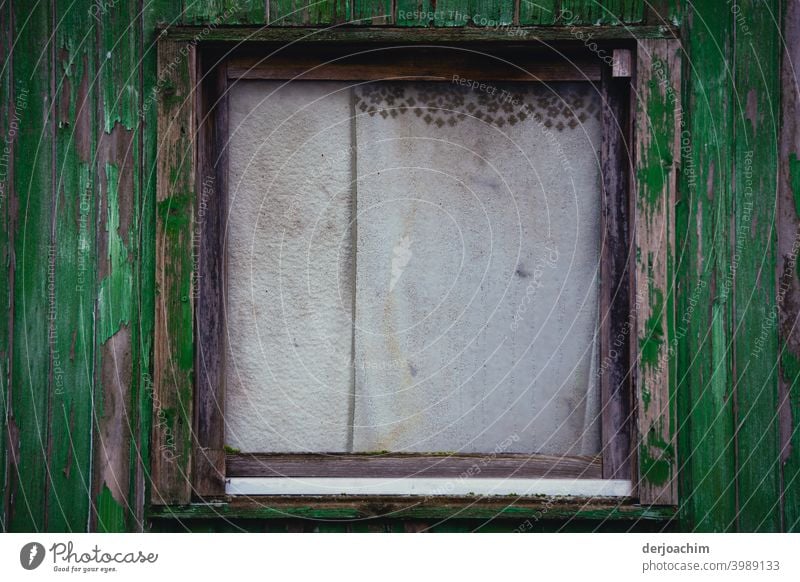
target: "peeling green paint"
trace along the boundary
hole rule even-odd
[[[672,470],[674,463],[674,449],[672,445],[664,440],[656,431],[651,429],[648,433],[644,441],[640,443],[639,452],[639,462],[641,466],[641,472],[642,478],[653,484],[660,485],[667,484],[673,475]]]
[[[664,330],[662,321],[664,316],[664,295],[662,290],[650,285],[649,290],[651,313],[647,320],[645,328],[645,336],[640,339],[640,356],[643,367],[647,367],[655,369],[660,365],[660,356],[665,338]]]
[[[97,525],[97,532],[102,533],[126,532],[126,512],[124,507],[114,497],[107,484],[104,483],[96,501]]]
[[[122,325],[129,325],[131,316],[133,285],[133,267],[127,246],[120,233],[119,178],[119,170],[112,164],[106,164],[105,168],[107,189],[106,196],[107,210],[106,225],[108,274],[100,283],[98,291],[98,310],[100,314],[98,321],[98,339],[101,344],[116,333]]]

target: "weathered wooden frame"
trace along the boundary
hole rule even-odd
[[[677,502],[673,373],[668,347],[673,323],[671,291],[674,230],[671,224],[679,159],[677,128],[680,114],[680,65],[677,40],[639,39],[633,72],[623,51],[613,67],[601,67],[587,59],[578,67],[585,78],[600,81],[606,103],[603,116],[609,138],[604,138],[603,217],[607,243],[603,246],[601,308],[600,344],[601,358],[610,357],[620,337],[623,345],[609,372],[601,377],[604,452],[602,466],[595,459],[510,456],[495,459],[496,474],[508,474],[509,467],[528,476],[567,475],[575,477],[631,478],[640,503],[669,505]],[[158,44],[159,81],[158,104],[159,133],[156,274],[157,285],[152,463],[152,503],[175,505],[224,495],[226,473],[267,475],[262,458],[224,455],[222,353],[224,263],[219,254],[226,187],[224,137],[227,133],[224,87],[230,78],[284,78],[296,71],[286,59],[283,70],[254,64],[247,50],[233,57],[226,53],[232,46],[204,44],[164,33]],[[284,474],[293,466],[304,474],[342,475],[347,467],[366,465],[354,455],[307,457],[272,456],[270,460]],[[381,474],[408,475],[409,467],[425,467],[446,477],[470,458],[456,457],[434,464],[424,457],[393,455],[371,466]],[[563,68],[538,66],[542,80],[565,79]],[[493,69],[487,80],[506,80],[510,73]],[[637,121],[621,127],[617,120],[630,117]],[[330,73],[353,77],[353,70]],[[533,54],[542,49],[531,43],[528,50]],[[422,77],[436,77],[436,71],[425,71]]]

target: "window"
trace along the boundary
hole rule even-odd
[[[236,52],[198,51],[181,88],[160,101],[165,121],[159,132],[180,147],[164,150],[159,178],[159,326],[154,400],[156,503],[226,494],[544,494],[635,497],[671,503],[674,483],[669,404],[669,360],[642,361],[649,342],[663,342],[669,312],[651,298],[667,281],[669,179],[664,183],[662,211],[637,204],[636,171],[649,161],[640,149],[655,130],[631,121],[630,49],[616,49],[614,67],[574,48],[329,46],[274,52],[263,46]],[[650,43],[665,60],[652,60],[672,84],[670,46]],[[667,478],[649,494],[639,475],[666,469]],[[643,89],[660,94],[677,116],[675,95],[652,83]],[[160,45],[161,73],[179,78],[166,64],[173,49]]]

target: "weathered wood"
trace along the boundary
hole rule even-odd
[[[612,76],[619,78],[632,77],[633,63],[632,52],[628,49],[614,49],[612,55],[613,64],[612,67]]]
[[[141,177],[141,197],[137,202],[137,230],[140,244],[137,257],[136,288],[138,325],[133,327],[135,393],[132,402],[132,409],[138,412],[137,438],[132,453],[135,464],[132,468],[132,501],[134,508],[130,529],[143,531],[145,522],[145,508],[150,504],[151,482],[151,437],[154,415],[154,374],[153,370],[156,290],[155,267],[156,228],[156,175],[158,148],[158,116],[157,101],[164,80],[159,79],[157,57],[157,24],[161,22],[175,22],[180,14],[181,6],[169,0],[155,0],[143,14],[142,45],[144,49],[141,60],[142,82],[142,93],[139,97],[139,126],[142,143],[143,173]]]
[[[601,63],[593,56],[574,49],[567,51],[568,59],[558,58],[552,51],[536,50],[523,53],[505,50],[439,49],[428,47],[404,47],[396,49],[389,48],[364,52],[342,51],[335,48],[305,47],[300,51],[290,49],[272,58],[254,57],[234,57],[227,68],[230,79],[278,79],[363,81],[396,78],[451,82],[456,75],[461,79],[489,81],[505,81],[600,80]]]
[[[208,26],[216,26],[220,24],[264,24],[266,20],[267,0],[199,0],[185,3],[186,8],[182,14],[181,22],[188,24],[194,24]]]
[[[729,276],[730,245],[732,128],[730,63],[732,59],[731,21],[718,17],[719,3],[705,0],[688,5],[686,18],[690,32],[684,45],[687,55],[686,104],[681,129],[681,196],[676,208],[676,230],[679,235],[677,264],[676,345],[677,351],[680,430],[682,510],[686,528],[691,531],[727,531],[735,526],[735,471],[732,388],[736,381],[732,378],[729,345],[731,333],[729,316],[731,288]],[[708,51],[709,46],[720,47],[715,51]]]
[[[392,8],[393,4],[392,0],[353,0],[353,24],[364,25],[385,25],[394,23],[394,17]]]
[[[645,4],[645,16],[647,24],[656,25],[665,24],[667,25],[680,26],[682,17],[682,0],[651,0]]]
[[[627,522],[643,520],[667,523],[676,516],[674,508],[647,507],[613,500],[586,500],[564,499],[535,500],[513,498],[514,504],[507,498],[474,498],[465,506],[463,498],[416,499],[389,497],[349,497],[334,499],[328,497],[275,497],[232,500],[228,503],[195,505],[185,508],[154,508],[150,513],[151,518],[188,520],[195,519],[285,519],[290,516],[306,519],[360,519],[391,516],[395,519],[423,518],[446,519],[483,519],[516,518],[523,520],[622,520]]]
[[[631,172],[629,106],[630,100],[629,80],[613,79],[611,68],[605,67],[602,88],[603,108],[602,112],[603,136],[601,155],[602,165],[602,241],[600,271],[600,293],[599,366],[602,416],[603,478],[626,479],[631,478],[631,446],[630,429],[632,421],[630,358],[630,340],[633,320],[630,308],[631,250],[631,236],[629,219],[631,194],[629,177]]]
[[[519,14],[518,21],[520,25],[551,25],[555,23],[559,15],[559,0],[519,0]]]
[[[534,478],[540,477],[555,478],[602,478],[602,464],[599,457],[563,457],[548,455],[457,455],[391,454],[369,455],[333,454],[324,455],[308,454],[296,455],[274,454],[228,454],[226,461],[226,477],[233,477],[374,477],[389,478],[422,477],[484,478],[495,477]]]
[[[11,103],[16,103],[23,94],[27,104],[18,119],[10,162],[9,223],[11,254],[9,286],[13,288],[14,301],[10,316],[13,321],[10,381],[8,451],[10,467],[7,493],[9,500],[8,528],[12,531],[34,532],[47,530],[46,514],[49,483],[47,479],[48,425],[52,375],[50,333],[55,283],[50,275],[55,250],[51,243],[52,216],[54,199],[53,168],[54,133],[52,111],[52,49],[50,42],[52,26],[50,7],[44,3],[29,5],[18,3],[11,6],[12,40],[14,46]]]
[[[780,458],[782,469],[783,531],[800,533],[800,281],[797,264],[800,247],[800,93],[797,82],[797,65],[800,61],[800,0],[788,0],[783,24],[784,48],[781,78],[782,105],[780,122],[781,128],[779,159],[779,193],[777,218],[778,240],[778,255],[777,262],[778,282],[777,297],[780,314],[779,322],[780,376],[779,390]]]
[[[94,195],[96,122],[95,93],[89,88],[96,78],[95,20],[89,12],[90,2],[79,4],[58,1],[55,7],[56,18],[61,23],[56,30],[55,94],[54,111],[56,126],[54,225],[53,233],[56,249],[52,270],[55,286],[53,297],[55,309],[51,332],[53,373],[50,420],[49,471],[51,486],[48,490],[48,529],[52,531],[83,531],[89,518],[92,444],[91,431],[85,429],[92,425],[95,298],[96,292],[95,261],[96,199]]]
[[[427,27],[432,20],[432,16],[428,16],[436,9],[433,0],[395,0],[395,11],[394,18],[397,26],[408,27]]]
[[[559,24],[574,25],[586,24],[597,25],[639,24],[644,20],[644,7],[646,3],[639,0],[562,0],[558,20]]]
[[[195,404],[193,457],[194,461],[193,484],[194,493],[202,497],[224,495],[225,461],[224,448],[224,364],[225,342],[224,306],[225,268],[224,240],[225,218],[227,214],[227,194],[228,88],[226,64],[219,54],[209,53],[201,56],[201,86],[199,90],[198,113],[200,123],[196,142],[198,191],[196,213],[196,234],[192,241],[198,241],[193,250],[197,258],[196,291],[196,321]]]
[[[677,458],[673,360],[670,356],[669,347],[674,328],[673,312],[674,208],[676,199],[678,167],[680,163],[679,141],[681,76],[679,42],[666,40],[639,41],[637,52],[635,147],[635,214],[636,332],[635,337],[638,442],[636,446],[639,471],[639,497],[643,504],[677,504]]]
[[[510,41],[526,44],[550,43],[560,41],[574,42],[577,38],[590,36],[594,40],[622,40],[654,38],[677,38],[679,29],[669,26],[640,26],[632,27],[610,26],[576,26],[551,26],[519,27],[512,38],[506,28],[432,28],[328,27],[324,28],[270,27],[229,27],[221,26],[211,29],[203,38],[209,41],[228,41],[242,45],[260,42],[286,42],[301,41],[314,43],[319,42],[342,41],[371,43],[390,42],[423,43],[442,42]],[[191,41],[198,34],[199,27],[166,27],[168,38],[174,41],[178,40]]]
[[[118,524],[125,524],[130,506],[129,498],[131,471],[130,457],[133,441],[132,427],[136,425],[136,415],[132,407],[133,357],[132,326],[135,320],[134,276],[137,235],[135,228],[134,213],[138,190],[139,146],[137,131],[138,117],[138,80],[130,75],[130,69],[137,67],[140,59],[137,31],[129,25],[137,18],[139,8],[136,2],[129,0],[119,2],[96,15],[100,43],[98,47],[98,82],[99,86],[97,156],[97,272],[95,372],[95,415],[96,419],[92,492],[96,501],[90,527],[99,531],[114,531]],[[104,494],[104,504],[98,502]]]
[[[158,126],[156,263],[156,294],[154,361],[153,424],[151,451],[152,502],[156,504],[187,503],[190,499],[194,350],[193,327],[193,289],[194,269],[192,251],[195,199],[194,141],[195,137],[195,47],[163,38],[158,45],[158,79],[164,82],[158,96]]]
[[[778,429],[778,355],[777,310],[775,290],[776,272],[776,232],[775,225],[777,162],[780,47],[773,16],[781,11],[780,0],[739,0],[740,12],[734,14],[734,108],[734,222],[732,267],[734,276],[734,370],[736,375],[738,531],[778,531],[781,525],[780,490],[780,469]]]
[[[351,5],[350,0],[270,0],[268,4],[269,10],[268,24],[275,26],[304,26],[325,25],[350,21]]]
[[[13,327],[13,269],[11,259],[13,251],[10,224],[10,195],[12,186],[13,150],[15,139],[0,146],[0,268],[3,274],[0,278],[0,308],[6,315],[0,318],[0,482],[7,483],[9,474],[7,447],[10,441],[8,416],[10,391],[11,339]],[[0,61],[6,65],[0,70],[0,94],[7,97],[0,102],[0,136],[8,136],[13,114],[12,43],[10,4],[7,3],[0,7]],[[5,487],[0,501],[0,532],[8,532],[8,487]]]

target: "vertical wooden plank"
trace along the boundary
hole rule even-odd
[[[395,8],[394,21],[397,26],[410,27],[427,27],[432,19],[432,14],[434,10],[434,4],[433,0],[395,0]]]
[[[139,100],[139,27],[130,25],[138,20],[139,3],[134,0],[121,0],[98,15],[98,83],[97,226],[96,394],[96,418],[93,482],[94,512],[91,527],[98,531],[115,531],[118,524],[127,522],[130,509],[131,443],[137,416],[133,403],[133,373],[132,328],[135,324],[133,287],[137,237],[133,220],[135,202],[139,186],[139,145],[137,132]]]
[[[471,23],[476,26],[482,27],[495,28],[512,24],[514,17],[514,0],[469,0],[469,11],[471,15]]]
[[[596,24],[602,11],[595,0],[561,0],[560,22],[576,25],[583,25]]]
[[[192,239],[195,201],[194,182],[194,90],[195,48],[165,38],[158,43],[158,76],[166,85],[158,96],[157,209],[156,236],[156,293],[153,407],[154,411],[151,452],[152,486],[152,500],[154,504],[188,503],[190,499],[191,451],[194,352],[193,329],[193,274]]]
[[[495,28],[512,24],[514,16],[514,0],[438,0],[435,5],[434,20],[434,25],[438,27],[458,27],[470,25]]]
[[[55,307],[52,333],[53,389],[51,399],[51,428],[49,465],[51,484],[48,494],[48,531],[85,531],[88,523],[91,494],[91,431],[86,429],[92,425],[94,330],[94,280],[95,229],[94,196],[95,104],[91,85],[95,78],[95,19],[90,11],[92,3],[87,0],[79,3],[58,1],[55,6],[56,28],[55,94],[56,136],[54,230],[55,250],[52,271],[56,284],[54,294]]]
[[[639,41],[637,56],[635,147],[636,151],[635,174],[636,194],[635,213],[637,322],[634,348],[637,354],[636,382],[638,409],[637,414],[638,432],[639,498],[643,504],[671,504],[677,502],[677,473],[675,408],[671,383],[671,360],[668,348],[674,329],[672,310],[674,243],[674,206],[676,198],[679,159],[678,146],[680,115],[680,55],[678,42],[658,39]]]
[[[631,479],[631,459],[630,348],[629,344],[631,317],[629,292],[631,245],[629,222],[630,183],[628,178],[630,171],[629,126],[630,78],[613,79],[611,68],[606,66],[603,71],[602,95],[603,101],[602,182],[603,186],[602,229],[600,311],[600,376],[603,446],[603,477],[607,479]]]
[[[13,305],[12,287],[13,275],[11,259],[12,255],[10,221],[11,215],[9,211],[13,162],[13,140],[7,141],[15,113],[12,97],[12,57],[11,52],[12,40],[10,10],[10,3],[4,3],[0,8],[0,94],[7,97],[0,101],[0,134],[2,141],[0,148],[0,268],[2,272],[0,279],[0,309],[5,315],[0,318],[0,418],[2,422],[0,429],[0,481],[3,493],[0,499],[0,532],[7,532],[9,473],[7,447],[10,441],[8,417],[10,389],[11,344]]]
[[[17,103],[24,96],[27,100],[24,114],[19,117],[13,152],[13,188],[10,194],[10,229],[13,237],[12,280],[14,298],[13,317],[14,321],[9,429],[9,450],[11,469],[9,488],[9,530],[33,532],[46,530],[48,417],[51,381],[50,350],[51,296],[48,291],[52,249],[51,243],[54,140],[51,113],[52,56],[49,42],[52,25],[50,6],[41,2],[32,6],[19,3],[12,6],[12,36],[14,44],[12,102]]]
[[[362,25],[384,25],[393,23],[392,0],[353,0],[353,24]]]
[[[187,2],[185,10],[181,16],[181,23],[197,25],[216,26],[223,24],[236,25],[258,25],[265,24],[267,0],[192,0]]]
[[[207,53],[201,56],[201,83],[198,102],[199,127],[197,137],[197,181],[198,186],[197,221],[197,232],[193,238],[197,260],[196,292],[196,372],[193,457],[194,461],[193,488],[195,494],[203,498],[224,495],[225,460],[224,441],[224,355],[225,311],[223,303],[226,259],[220,249],[224,248],[224,227],[227,215],[227,184],[228,100],[227,69],[220,55]]]
[[[520,0],[519,11],[519,25],[551,25],[555,23],[560,11],[560,0]]]
[[[734,301],[735,357],[737,416],[738,531],[780,531],[780,464],[779,460],[777,362],[778,364],[776,289],[776,231],[775,227],[779,93],[779,39],[775,29],[775,16],[781,12],[779,0],[739,0],[740,12],[734,14],[735,62],[734,67],[735,127],[734,169],[735,223],[733,264],[736,279]]]
[[[619,12],[619,19],[626,24],[636,24],[644,21],[645,9],[647,2],[646,0],[618,0]],[[678,2],[681,0],[669,0],[673,2]]]
[[[268,24],[278,26],[307,25],[305,26],[331,24],[349,21],[351,17],[351,0],[324,0],[320,1],[306,0],[269,0],[269,17]]]
[[[155,275],[156,218],[156,178],[158,143],[158,97],[164,88],[158,73],[156,26],[160,23],[171,23],[179,18],[181,6],[169,0],[157,0],[147,4],[143,13],[141,34],[142,56],[140,70],[142,89],[139,106],[139,125],[142,148],[142,164],[140,168],[142,188],[136,207],[136,231],[139,237],[138,253],[136,259],[135,289],[138,325],[134,329],[134,363],[136,383],[134,398],[138,411],[137,439],[132,442],[132,458],[136,460],[132,473],[132,502],[135,509],[131,529],[144,530],[144,509],[150,498],[151,486],[151,437],[154,411],[153,403],[154,387],[153,352],[155,325],[156,282]]]
[[[797,259],[800,248],[800,94],[797,83],[797,68],[800,63],[800,0],[786,0],[783,24],[784,40],[781,81],[782,101],[779,169],[778,230],[778,306],[780,310],[780,377],[779,390],[780,458],[782,465],[782,480],[784,531],[800,533],[800,279]]]
[[[645,3],[641,0],[561,0],[560,22],[576,25],[607,25],[634,24],[642,22],[644,18],[644,9]]]
[[[735,494],[735,459],[731,359],[729,348],[732,281],[729,271],[732,209],[730,162],[732,155],[732,80],[729,67],[732,57],[731,20],[718,17],[719,5],[713,0],[702,0],[687,5],[685,114],[681,128],[681,198],[676,208],[679,243],[676,329],[681,443],[681,516],[685,529],[692,531],[727,531],[733,528],[736,513]]]
[[[646,16],[646,20],[649,25],[668,25],[680,26],[681,22],[682,8],[682,4],[681,0],[652,0],[647,5]]]

